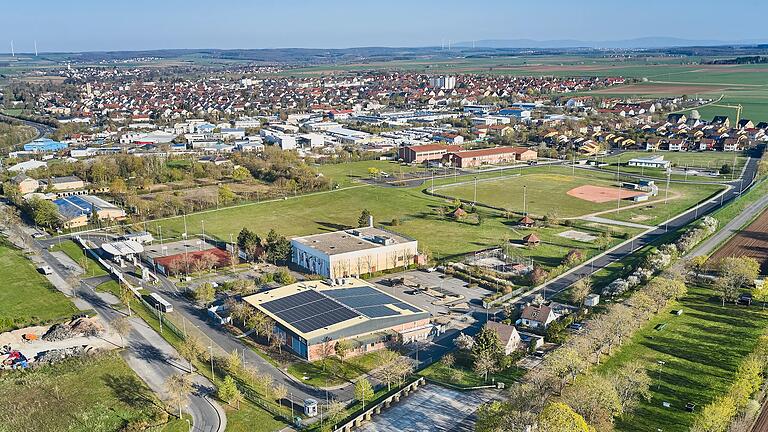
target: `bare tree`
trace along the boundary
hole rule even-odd
[[[164,387],[169,396],[169,400],[172,405],[178,405],[180,419],[182,416],[182,405],[192,390],[192,380],[190,374],[175,374],[170,376],[165,380]]]

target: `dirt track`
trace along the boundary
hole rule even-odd
[[[714,261],[727,257],[735,256],[739,257],[744,256],[752,257],[758,260],[761,265],[761,273],[765,274],[768,270],[768,211],[761,214],[756,220],[732,238],[722,247],[712,255],[711,259]]]

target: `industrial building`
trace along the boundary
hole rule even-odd
[[[24,151],[37,153],[50,152],[54,152],[65,149],[69,146],[64,143],[52,140],[48,138],[40,138],[28,143],[23,146]]]
[[[436,329],[430,322],[430,316],[428,312],[382,291],[363,280],[352,278],[300,282],[249,296],[243,300],[274,320],[274,331],[288,348],[298,356],[310,362],[334,353],[335,344],[341,340],[349,340],[352,344],[352,350],[348,355],[353,356],[381,349],[392,343],[405,343],[426,339]]]
[[[74,228],[84,226],[92,219],[94,211],[98,220],[120,220],[126,217],[125,211],[121,208],[98,197],[90,195],[77,195],[73,196],[63,197],[53,201],[57,207],[65,228]]]
[[[513,162],[516,161],[532,161],[536,160],[538,156],[537,151],[524,147],[496,147],[494,148],[471,150],[449,153],[444,156],[444,162],[460,168],[477,167],[483,165],[489,165]]]
[[[326,277],[335,278],[376,272],[420,263],[417,241],[370,225],[369,227],[338,231],[295,238],[291,240],[292,250],[292,263],[305,271]]]
[[[421,163],[429,161],[439,161],[449,152],[458,152],[464,149],[459,145],[427,144],[422,145],[408,145],[398,148],[399,158],[408,163]]]

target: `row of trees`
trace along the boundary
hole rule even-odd
[[[261,259],[274,264],[284,264],[290,261],[291,248],[290,241],[283,236],[279,234],[272,228],[267,235],[266,239],[262,239],[258,234],[252,231],[247,228],[243,228],[238,235],[237,240],[237,244],[240,249],[245,252],[249,260],[254,261]]]

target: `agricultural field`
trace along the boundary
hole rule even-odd
[[[157,432],[176,432],[188,430],[187,420],[168,417],[161,403],[150,390],[134,373],[117,353],[106,353],[99,356],[81,359],[71,359],[61,363],[32,370],[21,374],[7,374],[0,377],[0,385],[7,396],[0,399],[0,421],[3,430],[46,431],[62,430],[81,431],[112,431],[133,430],[129,425],[144,424],[151,427],[142,430]]]
[[[739,257],[745,256],[755,258],[761,265],[761,273],[765,275],[768,271],[768,212],[763,212],[759,217],[729,240],[709,258],[712,262],[716,262],[721,259],[734,256]]]
[[[32,325],[62,321],[69,318],[78,311],[74,304],[58,291],[38,272],[33,264],[22,252],[4,240],[0,239],[0,280],[2,284],[0,291],[0,332]]]
[[[642,401],[635,412],[617,420],[616,429],[620,431],[654,430],[675,431],[687,431],[697,414],[684,411],[685,403],[692,402],[697,405],[697,411],[716,397],[726,392],[740,363],[752,350],[768,324],[768,311],[758,306],[745,307],[728,304],[724,308],[710,287],[691,284],[688,288],[688,294],[678,302],[669,306],[650,321],[624,346],[595,370],[600,373],[610,374],[630,361],[639,361],[646,367],[652,380],[650,401]],[[683,314],[679,316],[672,314],[673,310],[683,309]],[[670,402],[671,408],[664,408],[661,402]],[[655,330],[661,324],[666,324],[661,330]],[[660,366],[658,361],[663,361],[664,365]]]

